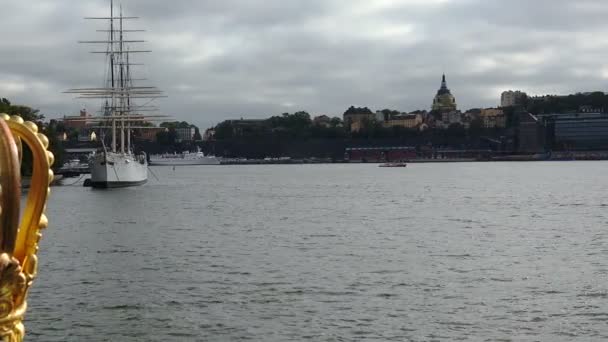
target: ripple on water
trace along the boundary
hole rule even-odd
[[[355,341],[434,341],[605,340],[608,335],[605,278],[608,268],[604,259],[607,249],[605,201],[608,185],[603,179],[608,163],[552,163],[415,164],[405,172],[380,177],[376,165],[334,165],[211,167],[154,170],[160,180],[126,191],[93,191],[79,187],[55,187],[48,211],[51,224],[41,243],[39,275],[31,292],[26,326],[32,339],[43,341]]]

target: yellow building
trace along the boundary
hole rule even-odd
[[[498,108],[489,108],[487,109],[481,109],[479,116],[482,119],[484,128],[506,128],[506,118],[502,109]]]
[[[455,98],[447,87],[446,77],[443,74],[441,86],[436,95],[433,101],[432,110],[442,112],[451,112],[456,110],[457,106]]]
[[[353,132],[358,132],[362,130],[365,126],[365,125],[363,121],[355,121],[351,123],[350,124],[350,131]]]
[[[367,107],[357,107],[351,106],[343,115],[344,126],[352,132],[358,131],[368,122],[373,122],[376,118],[375,114]]]
[[[410,129],[419,127],[423,123],[423,119],[422,115],[418,114],[405,114],[392,117],[390,120],[383,122],[383,126],[387,128],[395,127],[399,127],[410,128]]]

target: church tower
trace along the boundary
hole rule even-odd
[[[445,74],[442,77],[442,81],[441,86],[436,95],[433,101],[432,110],[442,112],[447,112],[456,111],[457,107],[456,101],[454,97],[447,86]]]

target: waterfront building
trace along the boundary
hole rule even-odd
[[[516,91],[508,90],[510,91],[506,91],[501,94],[501,107],[507,107],[520,106],[526,103],[525,102],[525,101],[528,97],[526,93],[518,90]]]
[[[177,141],[193,141],[194,136],[197,130],[193,127],[177,127],[179,128],[175,128],[175,129],[177,136]]]
[[[437,111],[442,113],[445,112],[451,112],[457,110],[457,106],[455,98],[451,93],[447,85],[445,74],[442,77],[442,81],[441,86],[433,100],[432,109],[433,111]]]
[[[479,113],[479,118],[481,118],[483,123],[484,128],[506,128],[506,117],[503,110],[500,108],[488,108],[486,109],[481,109]]]
[[[444,121],[448,126],[451,124],[462,124],[462,114],[459,110],[455,110],[449,112],[442,116],[445,118]]]
[[[386,111],[376,111],[375,118],[376,121],[381,123],[385,123],[389,121],[392,118],[390,113]]]
[[[400,114],[394,116],[388,120],[383,123],[383,127],[388,128],[397,127],[401,127],[411,129],[417,128],[424,122],[422,114]]]
[[[519,152],[530,153],[539,153],[545,151],[547,137],[547,129],[546,122],[540,118],[527,112],[521,112],[519,115],[519,123],[518,136],[519,144],[518,148]]]
[[[376,120],[376,116],[369,108],[365,107],[357,107],[351,106],[343,115],[344,126],[352,132],[360,130],[364,126],[364,122],[370,122]]]
[[[596,107],[591,105],[584,105],[579,107],[579,112],[582,113],[604,113],[605,111],[605,109],[600,107]]]
[[[165,132],[169,130],[168,129],[163,127],[149,127],[145,129],[141,129],[138,138],[143,141],[154,142],[157,140],[157,134],[161,132]]]
[[[602,113],[578,113],[574,114],[564,114],[542,115],[548,126],[552,128],[552,144],[554,148],[566,150],[591,150],[604,149],[608,148],[608,114]]]
[[[365,126],[364,122],[362,121],[355,121],[350,124],[350,131],[353,132],[358,132],[362,130]]]
[[[81,109],[78,116],[65,116],[62,120],[65,128],[71,129],[80,130],[85,128],[92,124],[92,116],[85,109]]]

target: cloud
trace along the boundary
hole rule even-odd
[[[265,117],[287,111],[306,110],[314,114],[340,115],[350,105],[409,110],[429,108],[444,71],[448,77],[448,83],[461,108],[498,105],[501,90],[517,88],[533,94],[602,90],[608,77],[606,56],[607,8],[601,0],[514,0],[509,2],[494,0],[317,0],[299,1],[269,0],[262,2],[250,0],[198,1],[124,0],[123,13],[142,17],[124,24],[131,28],[148,30],[131,36],[149,41],[143,47],[153,50],[152,54],[136,56],[145,65],[134,69],[136,75],[163,89],[169,97],[156,102],[163,112],[206,128],[228,118]],[[75,43],[79,40],[103,39],[103,23],[83,20],[85,16],[108,15],[109,1],[24,0],[4,3],[0,31],[5,32],[0,49],[0,96],[38,108],[49,117],[75,114],[83,105],[95,111],[100,103],[82,101],[61,92],[66,89],[83,86],[101,86],[106,73],[103,56],[87,54],[94,48]]]

